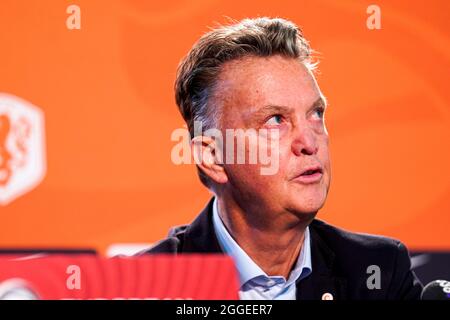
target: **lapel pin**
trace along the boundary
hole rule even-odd
[[[322,296],[322,300],[332,300],[334,299],[332,294],[327,292],[328,293],[324,293]]]

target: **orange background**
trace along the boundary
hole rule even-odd
[[[450,225],[450,109],[449,71],[450,63],[449,20],[450,1],[344,1],[340,0],[290,1],[261,1],[190,0],[178,1],[118,1],[82,0],[78,1],[2,0],[0,4],[0,91],[12,94],[31,102],[43,110],[46,124],[47,175],[39,186],[6,206],[0,207],[0,247],[31,247],[44,246],[93,247],[103,251],[109,244],[121,242],[152,242],[164,237],[170,226],[190,222],[211,196],[200,183],[193,166],[174,166],[169,155],[175,143],[170,140],[171,131],[184,125],[175,105],[172,90],[177,63],[198,37],[216,22],[226,22],[225,15],[235,19],[267,15],[289,18],[302,27],[313,48],[321,53],[319,83],[330,104],[327,120],[331,141],[333,179],[328,202],[318,217],[350,230],[382,234],[398,238],[414,249],[450,249],[449,229]],[[368,30],[366,8],[371,2],[381,6],[381,30]],[[81,30],[68,30],[66,7],[75,3],[81,7]]]

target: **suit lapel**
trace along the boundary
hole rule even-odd
[[[298,300],[323,300],[326,293],[331,294],[334,300],[342,300],[346,299],[346,288],[347,286],[346,279],[335,275],[334,270],[334,266],[335,254],[326,244],[315,229],[314,221],[310,224],[311,244],[312,266],[312,273],[307,277],[301,280],[296,283],[297,288],[296,295]]]

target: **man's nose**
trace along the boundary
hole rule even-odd
[[[314,133],[310,128],[306,127],[300,127],[302,128],[297,128],[294,132],[292,144],[292,149],[293,153],[297,156],[306,155],[313,155],[318,152],[318,148],[317,139]]]

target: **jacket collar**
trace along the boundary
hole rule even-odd
[[[307,277],[296,282],[297,291],[297,300],[322,300],[325,293],[331,294],[335,300],[340,300],[345,299],[347,286],[346,279],[335,275],[334,268],[335,254],[329,247],[319,233],[317,229],[317,220],[314,220],[310,225],[312,264],[313,272]],[[198,216],[185,230],[182,252],[187,253],[201,252],[202,253],[223,253],[214,230],[212,215],[212,207],[214,198],[212,198],[207,205]]]
[[[182,252],[187,252],[192,253],[196,252],[209,253],[223,253],[215,233],[214,230],[212,215],[212,207],[214,198],[212,198],[201,212],[197,217],[187,228],[185,232],[183,245]]]

